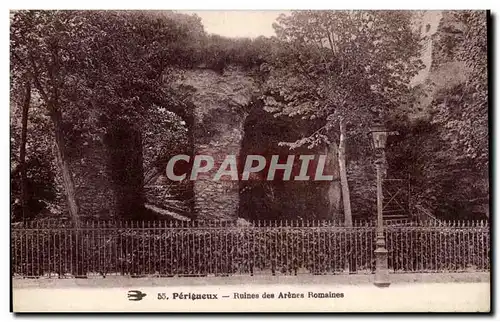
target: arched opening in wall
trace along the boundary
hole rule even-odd
[[[172,112],[172,108],[157,106],[151,106],[147,117],[142,119],[140,124],[122,120],[116,120],[108,126],[104,141],[107,152],[106,173],[109,178],[110,190],[113,198],[109,198],[106,202],[113,203],[112,207],[115,218],[130,220],[166,220],[191,218],[193,206],[193,186],[191,181],[169,181],[166,176],[166,166],[171,157],[180,154],[193,155],[192,107],[188,105],[182,116]],[[190,165],[179,163],[175,171],[182,173],[190,171]]]
[[[183,110],[174,113],[172,108],[159,107],[144,126],[143,144],[144,158],[143,162],[144,172],[144,188],[146,209],[155,215],[157,219],[165,220],[194,219],[193,208],[194,201],[193,182],[189,180],[175,181],[169,180],[166,174],[166,168],[170,159],[177,155],[188,155],[192,159],[194,152],[193,112],[194,108],[192,104],[186,103]],[[173,170],[175,174],[190,173],[192,164],[184,162],[176,162]]]
[[[309,129],[312,125],[300,119],[282,118],[275,118],[272,114],[265,111],[261,102],[257,102],[249,110],[249,114],[244,121],[244,133],[241,144],[240,157],[240,179],[247,155],[260,155],[265,157],[266,165],[263,170],[251,175],[248,181],[240,180],[239,217],[251,220],[280,220],[315,219],[331,219],[331,206],[327,196],[331,181],[314,181],[315,161],[311,162],[308,172],[310,180],[296,182],[293,178],[299,174],[301,165],[299,155],[315,155],[317,161],[318,155],[323,154],[322,149],[313,150],[303,147],[292,150],[285,146],[279,146],[279,142],[294,142],[306,133],[311,133]],[[270,163],[273,155],[279,155],[279,163],[285,163],[288,155],[295,155],[292,173],[289,180],[283,180],[284,170],[277,170],[273,180],[267,180]],[[329,169],[324,169],[326,175]]]

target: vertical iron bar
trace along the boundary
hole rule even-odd
[[[42,222],[44,221],[40,222],[40,226],[42,227],[42,234],[41,238],[42,240],[41,247],[40,251],[42,252],[42,257],[41,276],[43,276],[46,269],[46,261],[48,265],[49,260],[47,259],[47,255],[46,236],[47,232],[45,228],[46,226],[46,222]]]
[[[411,223],[409,227],[409,228],[405,230],[405,254],[406,254],[404,258],[405,264],[404,268],[408,271],[410,270],[409,260],[409,256],[411,256],[411,234],[413,230],[413,227]],[[409,240],[409,236],[410,234],[410,238]]]
[[[94,273],[99,272],[100,264],[100,254],[99,250],[100,238],[100,222],[92,219],[90,227],[91,231],[87,231],[87,235],[90,237],[87,243],[87,247],[92,247],[92,252],[90,256],[87,261],[88,265],[88,273]]]
[[[417,233],[418,250],[417,263],[417,270],[418,272],[422,272],[422,255],[423,251],[422,250],[423,246],[422,239],[422,234],[421,227],[422,226],[418,227],[416,234]]]
[[[249,269],[252,276],[253,276],[256,265],[256,242],[257,232],[255,229],[255,221],[252,221],[250,231],[250,233],[252,237],[252,261],[249,265]]]
[[[223,259],[223,264],[224,264],[221,268],[223,274],[228,274],[229,269],[228,264],[228,230],[227,225],[228,223],[226,221],[226,227],[224,227],[223,231],[224,235],[223,254],[224,254]]]
[[[427,228],[427,219],[424,223],[424,226],[420,228],[421,238],[422,242],[421,265],[421,271],[423,272],[427,272],[427,232],[426,234]]]
[[[480,265],[481,269],[484,269],[484,259],[483,261],[484,256],[484,252],[483,237],[483,223],[481,220],[481,229],[478,234],[478,243],[481,255],[480,258]]]
[[[473,244],[472,251],[472,255],[471,253],[472,259],[472,267],[477,268],[478,267],[476,258],[477,254],[476,250],[477,244],[477,221],[475,221],[474,224],[474,226],[472,230],[472,246]]]
[[[122,236],[123,238],[122,220],[117,220],[119,221],[115,221],[116,225],[116,249],[117,263],[116,265],[117,275],[122,276],[124,275],[123,262],[123,241]]]
[[[167,245],[167,241],[170,235],[167,227],[167,223],[164,219],[162,226],[160,244],[160,250],[161,256],[164,256],[164,271],[166,275],[170,275],[170,270],[172,263],[172,258],[171,243],[169,243],[170,248]],[[169,261],[167,258],[167,252],[168,254]],[[161,260],[160,263],[161,265]]]
[[[194,237],[192,229],[192,222],[187,222],[188,230],[188,238],[189,246],[190,252],[189,250],[188,265],[188,269],[190,274],[194,274],[194,256],[195,252],[194,243]]]
[[[454,265],[454,269],[456,270],[458,265],[457,264],[457,253],[456,248],[457,230],[456,226],[457,222],[455,221],[454,220],[453,227],[453,236],[450,242],[453,252],[452,262]]]
[[[68,246],[69,254],[69,269],[72,277],[74,277],[75,273],[73,269],[74,256],[73,247],[73,240],[74,226],[73,228],[72,224],[68,230],[69,236],[69,248]],[[43,262],[43,257],[42,258],[42,264]],[[43,255],[43,251],[42,254]]]
[[[470,265],[470,249],[471,245],[470,234],[470,229],[471,225],[468,223],[464,221],[464,228],[463,232],[464,240],[464,259],[465,263],[464,267],[465,271]]]
[[[95,246],[97,243],[98,237],[98,233],[95,232],[98,230],[98,221],[97,223],[93,220],[90,222],[88,222],[90,230],[88,233],[89,237],[91,235],[90,242],[92,249],[96,248],[95,251],[90,252],[92,253],[91,258],[88,260],[89,264],[89,271],[92,272],[97,271],[99,257],[98,254],[98,250],[97,246]]]
[[[350,263],[349,252],[351,252],[350,245],[350,237],[351,237],[350,233],[351,233],[348,227],[342,226],[344,243],[343,245],[344,249],[344,263],[343,271],[346,266],[346,263],[350,271]]]
[[[438,259],[439,259],[437,267],[438,270],[441,271],[443,266],[444,258],[443,253],[444,255],[443,249],[444,251],[443,240],[443,227],[439,227],[441,228],[438,230],[437,230],[439,242],[438,247],[439,252],[439,256]]]
[[[60,276],[63,274],[63,264],[62,249],[62,245],[61,240],[63,232],[64,227],[60,227],[58,230],[58,239],[59,257],[59,278],[61,278],[64,276]]]
[[[38,221],[36,221],[36,244],[37,262],[37,267],[38,271],[37,274],[38,276],[43,275],[43,270],[41,270],[41,268],[40,257],[41,257],[39,245],[40,237],[40,226]]]
[[[183,231],[184,236],[181,251],[183,256],[185,255],[183,262],[183,273],[185,274],[189,274],[189,265],[190,253],[189,236],[189,232],[185,227],[187,226],[187,222],[183,221],[182,223]]]
[[[32,222],[26,222],[27,227],[26,232],[26,252],[27,260],[26,271],[26,275],[31,276],[32,276],[33,272],[32,273],[33,263],[33,258],[32,237],[32,233],[33,235],[32,228]]]
[[[102,273],[104,271],[103,267],[104,267],[105,256],[103,246],[103,240],[105,236],[104,226],[104,222],[100,221],[97,221],[97,234],[98,232],[97,244],[98,264],[96,274]],[[89,249],[88,245],[90,241],[90,239],[89,238],[85,238],[86,243],[84,245],[86,245],[85,250]],[[88,236],[88,233],[84,235]]]
[[[309,223],[310,225],[308,233],[308,237],[307,240],[309,244],[312,244],[312,247],[308,247],[311,249],[312,256],[311,257],[312,262],[311,263],[312,274],[316,274],[316,253],[314,239],[314,219],[312,219]]]
[[[80,273],[80,253],[79,249],[80,237],[79,239],[80,231],[80,226],[79,228],[78,225],[75,228],[75,267],[76,275],[78,276],[82,275]]]
[[[314,244],[312,245],[313,247],[311,247],[311,241],[312,235],[311,230],[314,229],[314,227],[312,227],[313,223],[312,219],[311,221],[307,221],[307,228],[308,226],[307,233],[307,249],[309,249],[311,254],[310,255],[308,251],[307,257],[308,257],[309,268],[310,272],[314,274],[315,273],[314,258]]]
[[[54,258],[53,260],[52,241],[52,228],[49,220],[48,225],[49,223],[48,234],[48,247],[49,261],[48,270],[49,278],[53,277],[52,276],[52,270],[53,264]]]
[[[205,253],[207,254],[213,254],[212,248],[212,239],[210,227],[210,223],[208,221],[204,221],[204,245]],[[207,276],[211,275],[212,273],[212,264],[214,259],[213,256],[205,256],[204,260],[205,264],[205,268]]]
[[[151,261],[151,253],[152,255],[151,248],[151,242],[153,239],[153,248],[154,246],[154,242],[155,236],[154,225],[155,221],[154,220],[152,221],[148,221],[147,229],[149,233],[147,237],[148,237],[148,275],[152,275],[151,266],[152,268]]]
[[[70,267],[71,259],[70,257],[69,259],[70,245],[68,248],[68,237],[71,236],[71,227],[67,227],[65,228],[64,239],[65,259],[65,272],[66,274],[71,273]],[[37,244],[38,242],[38,235],[37,237]]]
[[[359,238],[360,236],[358,227],[350,227],[352,233],[354,237],[354,253],[352,257],[354,258],[354,267],[350,267],[351,271],[358,272],[358,251],[359,253],[358,246]]]
[[[145,275],[146,273],[146,255],[146,232],[145,223],[143,219],[142,222],[142,228],[139,229],[141,233],[142,237],[142,250],[141,254],[142,264],[141,271],[138,273],[141,275]]]
[[[21,272],[20,267],[22,266],[22,262],[23,260],[21,256],[20,258],[19,252],[20,238],[19,238],[21,234],[17,228],[14,228],[12,232],[14,233],[12,234],[13,240],[13,250],[14,258],[15,258],[13,267],[14,267],[13,271],[11,272],[14,274],[20,274]]]
[[[481,268],[484,269],[485,269],[487,265],[486,264],[487,260],[486,255],[484,244],[485,244],[484,239],[484,223],[482,220],[481,225],[481,236],[480,240],[481,248]]]
[[[178,251],[180,235],[178,229],[178,221],[176,221],[174,222],[175,226],[175,230],[173,230],[175,237],[175,246],[174,244],[175,250],[175,264],[174,275],[178,275],[179,267]]]
[[[18,270],[18,256],[17,258],[18,253],[18,249],[17,245],[18,241],[18,235],[16,227],[12,227],[12,224],[10,228],[11,230],[11,255],[13,256],[11,264],[11,278],[16,274],[18,273],[17,268]]]
[[[34,256],[33,239],[34,234],[33,227],[33,223],[31,220],[29,223],[28,229],[30,238],[29,239],[28,247],[30,251],[31,254],[30,259],[30,267],[28,268],[31,268],[31,276],[34,276]]]
[[[134,226],[134,221],[128,221],[127,223],[129,234],[128,232],[127,251],[129,259],[127,262],[128,268],[128,273],[130,276],[135,275],[136,270],[135,266],[136,262],[136,259],[134,251],[136,250],[136,247],[134,247],[136,243],[136,236],[137,232]]]
[[[173,275],[173,269],[174,265],[173,254],[174,253],[173,246],[174,240],[172,232],[173,232],[172,225],[173,227],[173,222],[171,221],[170,220],[169,225],[168,234],[165,236],[169,238],[165,240],[167,241],[168,239],[169,243],[169,250],[170,248],[169,254],[170,262],[169,271],[169,275]]]
[[[432,247],[431,247],[433,254],[431,258],[432,264],[432,272],[436,272],[437,270],[437,250],[436,243],[437,239],[436,230],[434,226],[435,224],[435,222],[434,221],[431,225],[432,233]]]
[[[124,243],[124,261],[125,261],[124,265],[125,273],[126,275],[130,275],[129,260],[129,240],[130,236],[129,231],[129,221],[124,221],[123,224],[123,234],[125,238]]]
[[[462,228],[460,232],[461,238],[460,242],[463,243],[461,249],[462,249],[463,265],[463,269],[465,270],[467,266],[467,261],[468,257],[467,252],[468,244],[466,240],[466,233],[465,235],[466,229],[466,225],[464,220],[462,223]]]
[[[102,259],[101,274],[105,274],[107,272],[107,268],[109,261],[107,249],[107,239],[109,230],[108,229],[108,222],[103,220],[102,225],[102,231],[101,233],[102,237],[101,245],[102,255]],[[85,249],[88,250],[88,249],[89,248]]]
[[[305,237],[304,224],[303,219],[300,223],[300,240],[301,248],[300,257],[301,261],[297,263],[298,268],[303,268],[305,265],[305,255],[306,251],[305,246]]]
[[[442,237],[444,237],[444,250],[445,248],[444,255],[444,265],[445,269],[450,269],[450,263],[451,253],[448,247],[448,242],[450,238],[451,234],[451,222],[448,222],[447,225],[446,230],[446,234]]]
[[[276,230],[277,238],[279,241],[279,243],[277,243],[277,254],[279,257],[279,262],[277,266],[278,267],[280,272],[285,268],[284,258],[285,258],[284,254],[285,248],[284,250],[283,239],[283,229],[282,220],[281,218],[277,224],[278,228]]]
[[[331,241],[331,224],[330,220],[328,220],[326,228],[326,237],[328,241],[328,251],[327,249],[328,255],[328,269],[329,269],[328,273],[335,273],[334,260],[335,262],[335,253],[334,249],[332,252]]]
[[[104,274],[106,266],[107,259],[106,254],[106,240],[107,234],[106,225],[106,221],[101,221],[100,223],[101,227],[100,232],[100,246],[99,248],[101,257],[101,261],[100,272],[98,273]],[[89,239],[87,233],[86,235],[87,245]],[[85,250],[89,250],[89,247],[86,247]]]
[[[473,269],[475,266],[475,256],[474,258],[475,250],[475,240],[474,236],[475,236],[474,232],[476,227],[476,222],[475,220],[469,228],[468,233],[468,240],[469,238],[468,244],[470,248],[469,249],[469,264]]]

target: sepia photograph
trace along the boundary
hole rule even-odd
[[[287,11],[161,10],[13,10],[9,11],[10,121],[10,266],[11,312],[351,312],[491,312],[490,278],[491,256],[488,47],[491,19],[487,10],[291,10]]]

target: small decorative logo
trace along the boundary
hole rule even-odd
[[[138,290],[131,290],[129,291],[128,292],[128,299],[131,301],[139,301],[143,299],[147,294],[142,292]]]

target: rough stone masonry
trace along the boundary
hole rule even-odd
[[[227,67],[223,74],[207,69],[195,69],[186,71],[182,83],[195,89],[193,100],[195,106],[194,137],[194,155],[211,155],[214,159],[213,172],[217,169],[227,155],[239,155],[241,143],[243,136],[243,126],[246,115],[244,107],[250,104],[254,95],[258,92],[258,85],[251,75],[237,67]],[[194,184],[194,207],[198,219],[228,219],[237,217],[239,202],[239,182],[228,180],[212,181],[213,171],[200,174]]]

